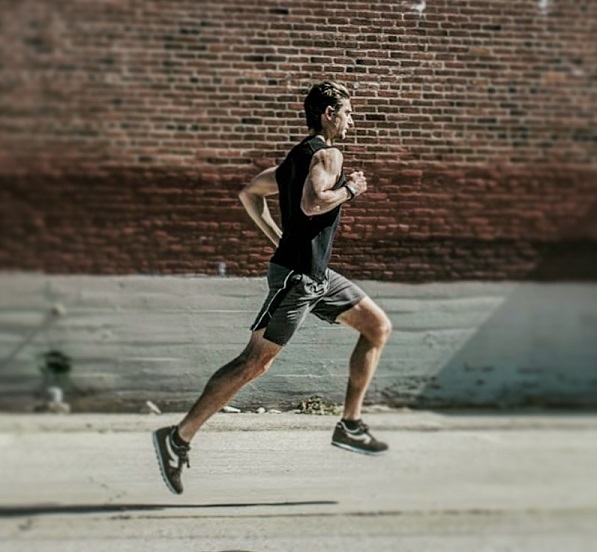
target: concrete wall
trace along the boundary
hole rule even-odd
[[[40,356],[51,349],[61,350],[73,359],[72,388],[67,397],[78,410],[137,409],[149,398],[164,409],[188,408],[213,371],[241,350],[249,336],[247,330],[266,292],[265,279],[230,278],[53,276],[27,273],[0,273],[0,408],[30,410],[41,387]],[[362,285],[390,315],[395,328],[367,401],[414,406],[477,406],[504,407],[528,405],[593,406],[597,404],[597,286],[590,284],[477,283],[469,282],[412,285],[363,281]],[[241,391],[234,405],[294,407],[304,398],[316,394],[341,403],[346,379],[346,362],[356,337],[348,328],[328,325],[311,316],[270,372]],[[47,314],[56,302],[65,306],[66,314],[58,318]],[[19,351],[18,346],[38,329],[38,333]]]

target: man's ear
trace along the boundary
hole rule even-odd
[[[324,115],[329,119],[327,120],[331,120],[335,111],[335,109],[331,106],[327,106],[324,112]]]

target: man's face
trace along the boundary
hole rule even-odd
[[[334,131],[334,137],[344,140],[349,129],[353,127],[354,123],[352,117],[352,109],[350,100],[346,99],[342,99],[339,105],[333,113],[332,120],[332,127]]]

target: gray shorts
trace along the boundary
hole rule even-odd
[[[251,328],[252,332],[265,328],[264,338],[281,346],[285,346],[302,323],[309,312],[330,323],[335,323],[339,315],[351,308],[367,296],[363,290],[333,270],[327,269],[326,278],[320,283],[310,277],[274,263],[270,263],[267,274],[269,291],[263,306]]]

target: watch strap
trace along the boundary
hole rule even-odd
[[[350,195],[349,201],[351,201],[357,195],[357,191],[354,187],[347,183],[343,183],[345,184],[343,185],[348,191]]]

